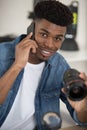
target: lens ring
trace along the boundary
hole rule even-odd
[[[86,95],[86,88],[81,86],[73,86],[72,88],[71,86],[68,92],[68,96],[71,100],[78,101],[83,99]]]

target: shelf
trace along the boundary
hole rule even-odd
[[[58,52],[64,56],[62,57],[66,57],[65,58],[71,67],[77,69],[78,71],[85,72],[87,75],[87,50],[86,49],[82,49],[78,51],[63,51],[61,50]]]
[[[59,50],[59,53],[63,55],[68,62],[77,61],[83,61],[87,60],[87,50],[82,48],[83,49],[81,49],[77,51],[67,51]]]

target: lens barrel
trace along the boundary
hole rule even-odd
[[[76,101],[83,100],[81,99],[85,98],[86,94],[87,96],[87,91],[86,87],[84,83],[84,80],[79,77],[80,72],[74,69],[70,69],[66,71],[65,72],[63,78],[64,83],[64,87],[66,94],[71,100]]]

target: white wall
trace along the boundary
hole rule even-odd
[[[28,16],[28,12],[32,10],[32,0],[0,0],[0,35],[11,34],[9,33],[16,34],[26,33],[27,26],[29,25],[31,21],[27,18]]]
[[[33,20],[29,20],[27,17],[28,15],[28,12],[33,10],[33,0],[0,0],[0,36],[3,35],[10,34],[14,34],[18,35],[22,33],[26,33],[27,27],[31,22]],[[86,28],[87,28],[86,24],[87,20],[86,14],[87,0],[78,0],[79,2],[79,12],[78,25],[77,34],[78,34],[76,38],[76,39],[81,49],[81,47],[83,47],[87,46],[86,43],[86,37],[87,33]],[[66,5],[71,4],[69,3],[73,0],[59,0],[62,2],[66,4]]]

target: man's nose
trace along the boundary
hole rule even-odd
[[[50,48],[54,46],[54,42],[52,37],[48,37],[48,39],[46,41],[46,46],[48,46]]]

